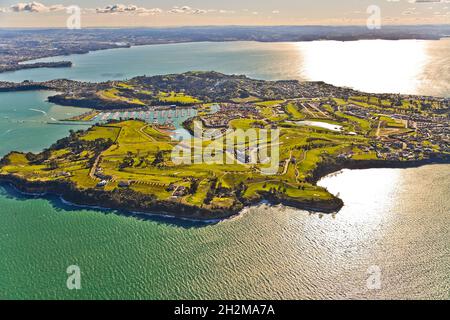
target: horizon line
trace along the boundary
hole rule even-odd
[[[0,30],[5,29],[56,29],[64,30],[66,29],[71,31],[87,29],[171,29],[194,28],[223,28],[227,27],[244,28],[268,28],[291,27],[317,27],[338,28],[353,27],[366,28],[365,24],[333,25],[324,24],[290,25],[250,25],[230,24],[225,25],[180,25],[176,26],[172,25],[162,26],[87,26],[80,29],[69,29],[65,27],[39,26],[34,27],[18,26],[12,27],[4,26],[0,26]],[[419,27],[442,26],[450,26],[450,23],[439,23],[437,24],[429,23],[423,24],[387,24],[382,27]],[[382,28],[375,30],[368,30],[375,32],[382,31]]]

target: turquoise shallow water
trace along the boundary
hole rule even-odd
[[[67,206],[56,198],[37,198],[20,195],[7,185],[0,186],[0,298],[131,298],[135,299],[202,298],[411,298],[431,298],[448,299],[450,287],[450,236],[449,223],[450,203],[448,196],[450,189],[449,165],[433,165],[412,169],[383,169],[347,171],[320,182],[345,200],[345,207],[337,215],[320,215],[282,207],[270,208],[262,206],[250,209],[237,218],[209,226],[164,219],[141,220],[109,212]],[[38,151],[67,134],[69,129],[78,129],[82,127],[48,125],[47,121],[81,113],[81,109],[59,107],[44,101],[50,92],[0,93],[0,156],[12,150]],[[267,62],[267,56],[254,48],[242,46],[229,49],[237,58],[217,63],[219,71],[233,70],[237,63],[248,62],[248,69],[240,71],[251,74],[257,60],[247,58],[249,52]],[[160,67],[158,59],[149,59],[142,65],[156,73],[176,72],[185,61],[165,59],[166,64]],[[78,264],[82,273],[82,290],[72,292],[66,288],[66,267]],[[367,288],[368,268],[375,265],[381,270],[381,289],[372,291]],[[211,54],[210,60],[194,62],[201,49],[183,52],[183,56],[189,55],[192,62],[212,69],[216,62]],[[81,61],[75,68],[64,70],[33,70],[52,78],[55,72],[67,72],[67,76],[86,66]],[[96,69],[91,69],[91,79],[106,78]],[[118,72],[124,69],[122,63],[132,56],[124,55],[117,65]],[[268,65],[267,70],[273,76],[273,70],[278,70],[275,63]],[[173,45],[170,57],[176,57],[179,46]],[[0,75],[20,79],[24,73]],[[279,69],[280,75],[288,77],[286,69]],[[137,71],[132,64],[128,76]],[[92,58],[92,66],[96,66],[99,61]],[[89,54],[79,59],[91,59]],[[196,65],[186,65],[186,70]],[[104,51],[92,54],[108,54]],[[143,47],[135,50],[150,50]]]
[[[24,92],[0,93],[0,157],[12,150],[25,151],[39,151],[61,138],[67,136],[70,129],[80,129],[87,128],[87,126],[75,126],[53,125],[47,123],[56,120],[66,119],[77,114],[81,114],[87,110],[84,109],[58,106],[54,104],[46,102],[47,97],[57,93],[48,91],[32,92]]]

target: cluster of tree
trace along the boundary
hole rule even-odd
[[[56,159],[51,159],[47,164],[47,169],[50,170],[54,170],[58,169],[59,165]]]
[[[143,167],[145,164],[145,167],[147,167],[151,165],[152,164],[150,160],[147,158],[143,156],[141,156],[140,158],[139,156],[139,161],[137,165],[135,166],[139,167]]]
[[[242,199],[243,195],[247,189],[247,187],[244,183],[243,181],[236,186],[235,192],[236,198],[243,202]]]
[[[6,156],[1,159],[0,160],[0,166],[4,166],[9,165],[11,164],[11,160],[9,159],[9,155]]]
[[[199,181],[200,183],[199,179],[193,178],[191,178],[190,181],[189,194],[194,194],[197,192],[199,185]]]
[[[121,170],[128,167],[132,167],[133,166],[135,162],[132,152],[128,151],[126,156],[124,158],[122,162],[119,166],[120,171]]]
[[[44,150],[40,153],[36,154],[29,152],[25,155],[26,159],[32,164],[42,164],[46,161],[50,159],[53,150],[54,151],[65,149],[69,149],[71,153],[70,157],[71,156],[79,154],[84,151],[90,151],[97,155],[109,148],[113,144],[112,140],[108,139],[100,138],[95,140],[89,141],[79,139],[78,133],[73,132],[67,137],[59,140],[49,148]],[[48,165],[49,169],[53,168],[57,169],[57,164],[52,159]]]
[[[76,131],[70,130],[69,136],[59,140],[50,147],[49,150],[53,150],[70,149],[74,153],[79,153],[83,151],[93,151],[96,153],[101,152],[105,150],[110,147],[114,142],[110,139],[100,138],[93,140],[84,140],[79,138],[86,132],[80,131]]]
[[[160,150],[156,153],[154,161],[152,163],[153,166],[161,166],[164,162],[164,155],[163,151]]]
[[[210,186],[211,186],[207,193],[205,198],[204,201],[205,204],[210,204],[214,197],[215,197],[217,189],[217,181],[218,181],[217,177],[214,177],[210,179]]]
[[[279,185],[278,188],[272,187],[269,189],[269,193],[274,195],[278,195],[285,194],[287,190],[285,186]]]
[[[138,167],[143,165],[144,163],[147,167],[151,165],[156,167],[160,167],[164,165],[165,160],[164,151],[158,150],[153,161],[150,161],[147,157],[143,156],[139,156],[139,161],[136,166]],[[128,151],[122,162],[119,166],[119,169],[122,169],[135,166],[136,160],[135,162],[134,156],[132,152]],[[138,153],[139,155],[139,150]]]
[[[32,164],[41,164],[49,158],[50,158],[51,154],[51,151],[48,149],[46,149],[41,152],[42,153],[36,154],[29,152],[25,154],[26,159]]]

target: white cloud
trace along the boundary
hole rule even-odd
[[[92,8],[82,8],[82,12],[91,14],[95,13],[100,14],[124,14],[145,16],[149,15],[164,14],[188,14],[192,15],[209,14],[234,14],[236,11],[221,9],[207,9],[195,8],[188,6],[174,6],[168,9],[152,8],[141,7],[133,4],[126,5],[124,4],[112,4],[104,7]],[[18,3],[8,8],[0,8],[0,13],[8,13],[10,12],[19,13],[23,12],[44,13],[60,11],[67,9],[64,5],[60,4],[48,6],[42,3],[33,1],[28,3]]]
[[[45,12],[60,11],[65,9],[65,6],[61,4],[51,5],[52,6],[47,6],[39,2],[33,2],[35,1],[28,3],[18,3],[10,7],[10,11],[15,12],[27,12],[40,13]]]
[[[236,12],[233,10],[227,10],[221,9],[217,11],[221,14],[231,14]]]
[[[128,14],[150,15],[158,14],[163,12],[161,9],[157,8],[149,8],[139,7],[135,5],[114,4],[116,5],[109,5],[103,8],[97,8],[96,11],[98,13],[111,14],[130,13]]]
[[[184,6],[178,7],[180,6],[175,6],[167,12],[174,14],[203,14],[216,10],[211,10],[199,9],[193,8],[189,6]]]

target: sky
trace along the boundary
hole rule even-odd
[[[118,2],[111,0],[40,0],[32,2],[22,2],[11,0],[0,0],[0,27],[66,27],[68,19],[78,12],[81,27],[117,27],[211,25],[366,25],[368,19],[379,12],[381,24],[397,25],[408,24],[450,24],[450,0],[269,0],[157,0],[117,0]],[[80,9],[68,13],[66,9],[71,6],[75,6]]]

